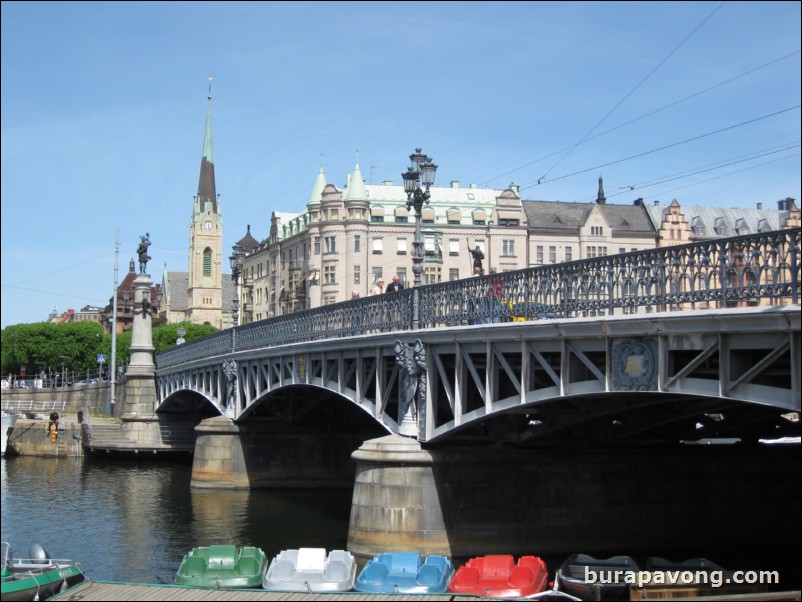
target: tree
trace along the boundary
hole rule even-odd
[[[104,333],[101,324],[94,322],[69,322],[65,323],[38,323],[13,325],[4,328],[0,334],[0,373],[21,375],[23,365],[27,375],[46,373],[60,373],[62,368],[69,373],[95,373],[98,369],[97,354],[105,354],[107,362],[111,362],[111,335]],[[153,328],[153,342],[156,353],[176,345],[178,327],[185,327],[184,339],[187,341],[214,333],[218,330],[211,326],[185,323],[159,325]],[[130,355],[131,331],[116,335],[116,366],[126,366]],[[104,371],[113,369],[108,363],[104,367]]]

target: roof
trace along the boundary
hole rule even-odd
[[[726,226],[731,236],[739,233],[735,230],[745,227],[749,230],[743,233],[754,233],[764,230],[777,230],[783,227],[781,220],[781,212],[777,210],[766,209],[709,207],[696,205],[680,206],[680,209],[689,227],[702,226],[705,234],[711,236],[716,236],[716,226],[720,224]],[[662,224],[664,215],[669,211],[669,206],[647,206],[646,209],[655,228],[659,229]]]
[[[624,205],[589,203],[573,203],[558,201],[522,201],[530,229],[550,234],[569,233],[574,236],[586,222],[590,213],[596,208],[603,214],[611,228],[613,236],[636,236],[653,237],[656,232],[648,214],[642,205]]]

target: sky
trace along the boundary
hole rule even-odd
[[[250,229],[257,241],[268,237],[271,212],[303,212],[322,162],[327,181],[342,188],[357,159],[366,183],[400,182],[412,152],[419,147],[438,164],[435,186],[458,182],[501,189],[516,183],[524,200],[593,202],[602,175],[608,203],[630,204],[638,198],[663,204],[777,208],[777,201],[790,196],[800,201],[800,2],[10,2],[2,1],[1,188],[2,327],[46,320],[50,312],[106,305],[114,292],[116,255],[121,281],[143,233],[151,234],[149,273],[158,284],[164,270],[187,271],[192,199],[197,189],[210,84],[215,171],[224,224],[224,253]]]

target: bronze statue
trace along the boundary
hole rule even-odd
[[[473,265],[474,271],[479,267],[480,274],[484,274],[483,266],[482,265],[482,261],[485,257],[479,245],[476,245],[475,249],[469,251],[473,257]]]
[[[139,258],[140,273],[146,273],[146,267],[147,263],[151,258],[148,254],[148,248],[151,244],[149,237],[149,233],[147,233],[143,236],[140,236],[140,242],[137,251]]]

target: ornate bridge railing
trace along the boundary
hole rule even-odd
[[[524,321],[560,317],[580,317],[765,305],[799,304],[800,294],[800,228],[796,228],[681,245],[519,270],[408,289],[395,293],[358,299],[247,324],[175,347],[156,355],[159,370],[199,359],[274,346],[382,332],[508,321]]]

